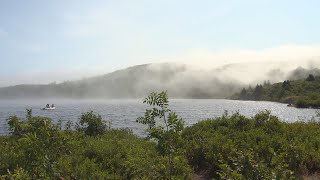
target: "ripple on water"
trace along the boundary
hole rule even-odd
[[[142,104],[141,100],[41,100],[37,101],[19,100],[0,101],[0,134],[3,134],[7,132],[7,124],[6,119],[11,115],[16,115],[20,117],[25,117],[25,108],[33,108],[33,116],[44,116],[52,118],[57,123],[60,119],[63,125],[68,121],[76,122],[81,114],[91,110],[101,115],[103,119],[110,120],[113,128],[130,128],[134,132],[138,134],[143,134],[145,127],[142,125],[135,122],[136,118],[144,115],[144,112],[147,107],[146,105]],[[185,120],[187,126],[194,124],[203,119],[219,117],[227,110],[230,114],[238,111],[242,114],[249,117],[253,116],[257,113],[264,110],[270,110],[273,115],[277,116],[282,120],[290,122],[299,120],[303,121],[311,119],[316,114],[317,110],[313,109],[299,109],[291,107],[287,107],[286,104],[271,102],[239,101],[218,99],[174,99],[170,101],[170,108],[173,110]],[[44,111],[40,110],[40,107],[48,103],[55,103],[57,109],[54,111]]]

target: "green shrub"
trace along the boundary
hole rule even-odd
[[[83,131],[86,135],[93,136],[101,135],[102,134],[106,131],[107,127],[106,123],[107,122],[103,121],[101,116],[93,113],[93,111],[90,112],[82,113],[81,117],[79,119],[79,126],[76,128],[80,131]]]
[[[168,158],[167,168],[169,177],[169,179],[176,178],[187,178],[191,175],[191,170],[187,163],[184,153],[182,136],[182,131],[184,128],[184,121],[174,112],[169,109],[169,105],[168,96],[166,91],[163,91],[159,93],[152,92],[143,102],[151,106],[151,109],[147,109],[144,116],[137,119],[137,122],[148,125],[147,131],[149,134],[149,138],[156,141],[159,152],[164,155]]]
[[[174,169],[170,169],[168,165],[169,158],[159,152],[156,144],[149,140],[137,136],[127,129],[118,130],[112,129],[108,131],[104,131],[97,136],[90,136],[78,131],[62,131],[58,126],[53,124],[51,119],[42,117],[34,117],[31,116],[27,119],[22,119],[15,117],[10,117],[9,121],[11,125],[12,134],[8,136],[0,136],[0,178],[19,179],[170,179],[171,177],[177,179],[186,179],[190,177],[191,171],[184,156],[175,156],[172,161]],[[98,117],[90,114],[90,117]]]
[[[33,117],[30,109],[27,112],[27,119],[21,119],[15,116],[8,117],[9,130],[10,129],[12,135],[2,139],[2,143],[1,149],[3,153],[0,158],[1,160],[0,170],[1,174],[10,173],[8,172],[28,174],[34,178],[40,178],[46,176],[53,176],[53,169],[55,165],[54,163],[60,156],[68,151],[65,143],[65,139],[59,131],[59,127],[53,124],[51,119],[43,117]]]
[[[204,120],[190,127],[186,128],[183,132],[183,137],[185,141],[185,147],[190,164],[198,171],[206,171],[208,177],[220,179],[281,179],[300,178],[304,175],[319,172],[320,161],[315,161],[315,157],[319,157],[320,153],[320,144],[318,141],[320,137],[320,124],[315,122],[303,123],[299,122],[293,123],[288,123],[280,121],[277,117],[272,116],[267,110],[258,114],[251,118],[244,117],[238,113],[228,116],[224,116],[220,118]]]

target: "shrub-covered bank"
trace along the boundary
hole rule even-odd
[[[279,83],[271,84],[269,82],[265,82],[262,86],[257,84],[255,88],[252,88],[250,85],[247,89],[243,88],[241,92],[235,94],[230,98],[239,100],[270,101],[274,101],[278,102],[287,103],[294,106],[298,108],[320,108],[320,77],[318,76],[314,77],[311,73],[306,79],[296,80],[291,81],[287,80]]]
[[[289,123],[281,121],[276,117],[270,115],[270,112],[266,111],[258,114],[251,118],[244,117],[238,113],[229,116],[226,114],[220,118],[204,120],[191,127],[186,128],[183,133],[183,137],[186,151],[186,156],[189,160],[190,165],[198,172],[203,172],[206,176],[218,179],[291,179],[299,179],[303,177],[317,173],[320,169],[320,123],[315,121]]]
[[[92,112],[85,113],[80,116],[79,121],[75,126],[67,124],[66,129],[62,130],[59,124],[55,125],[50,118],[32,116],[31,110],[27,111],[27,116],[23,119],[13,116],[8,119],[11,135],[0,137],[0,179],[191,179],[195,177],[205,179],[298,179],[320,172],[320,123],[316,121],[287,123],[280,120],[266,111],[249,118],[237,113],[230,115],[226,113],[220,118],[204,120],[190,127],[184,128],[184,123],[181,118],[169,109],[169,102],[166,92],[160,93],[152,93],[143,101],[151,106],[142,117],[138,118],[137,122],[147,125],[148,138],[143,138],[135,135],[128,129],[110,129],[100,116]],[[76,130],[69,130],[72,126]]]
[[[51,119],[43,117],[33,117],[30,110],[27,115],[26,119],[20,119],[15,116],[10,117],[8,121],[11,131],[11,135],[0,137],[0,179],[169,179],[170,176],[168,172],[171,172],[171,177],[178,179],[188,179],[191,175],[191,169],[187,163],[186,157],[174,160],[174,166],[172,171],[169,171],[168,161],[168,157],[160,154],[155,143],[147,139],[136,136],[128,129],[108,129],[101,117],[91,112],[85,113],[80,117],[79,124],[75,125],[76,131],[67,130],[61,130],[59,125],[54,125]],[[68,124],[68,129],[73,125]]]

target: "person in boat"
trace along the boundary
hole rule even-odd
[[[50,105],[48,104],[47,103],[46,108],[50,108]]]
[[[54,108],[55,107],[53,103],[51,106],[51,108]]]

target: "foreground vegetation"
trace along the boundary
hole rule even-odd
[[[265,82],[264,85],[258,85],[254,88],[251,87],[247,88],[243,88],[241,92],[232,96],[233,99],[246,100],[252,100],[261,101],[259,100],[273,101],[291,104],[299,108],[310,108],[308,107],[316,108],[320,108],[320,77],[318,76],[315,77],[311,74],[305,79],[291,81],[287,80],[281,83],[272,84]]]
[[[258,114],[251,118],[247,118],[237,113],[230,116],[226,114],[219,118],[202,121],[195,125],[184,130],[183,136],[185,143],[186,154],[192,167],[196,170],[204,173],[209,177],[213,177],[219,179],[276,179],[298,179],[305,175],[314,174],[320,170],[320,123],[315,121],[287,123],[281,121],[276,117],[270,115],[270,112],[266,111]]]
[[[2,136],[0,140],[0,173],[2,178],[15,179],[36,179],[40,178],[49,179],[53,178],[80,179],[168,179],[168,174],[167,157],[162,155],[157,151],[155,143],[149,141],[143,138],[138,137],[129,130],[125,129],[118,130],[114,129],[107,129],[100,117],[90,112],[82,115],[80,121],[86,121],[88,126],[82,126],[79,124],[76,131],[66,130],[60,130],[59,126],[53,124],[49,118],[39,117],[32,117],[30,113],[25,121],[14,116],[9,118],[9,124],[12,131],[11,136]],[[173,174],[177,178],[184,178],[189,176],[191,172],[187,165],[186,161],[181,160],[177,160]],[[185,166],[180,167],[179,163],[184,163]]]
[[[272,116],[268,111],[262,112],[250,118],[241,115],[237,113],[230,115],[226,113],[220,118],[204,120],[190,127],[184,128],[184,123],[182,119],[169,109],[169,104],[166,92],[150,94],[144,101],[152,107],[146,110],[145,116],[137,118],[137,122],[147,125],[147,138],[135,136],[129,129],[110,129],[100,116],[91,112],[80,115],[79,122],[74,125],[68,123],[63,131],[60,124],[53,124],[51,119],[43,117],[34,117],[29,109],[26,118],[22,119],[13,116],[8,119],[11,135],[0,137],[0,179],[191,179],[195,177],[199,178],[230,179],[298,179],[320,172],[320,123],[315,120],[307,122],[299,122],[289,123],[280,121],[277,117]]]

